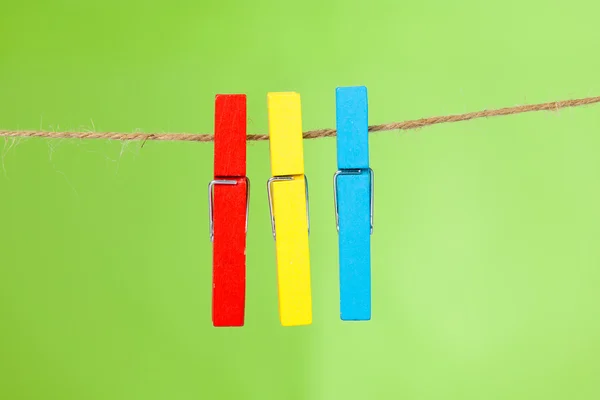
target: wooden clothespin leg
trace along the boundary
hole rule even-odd
[[[267,183],[272,228],[276,249],[280,320],[283,326],[307,325],[312,323],[312,309],[308,236],[309,232],[308,185],[304,170],[300,96],[296,93],[268,93],[268,109],[270,152],[272,176]]]
[[[340,316],[342,320],[371,320],[371,264],[370,237],[373,227],[373,213],[374,175],[369,166],[368,131],[368,115],[367,92],[366,87],[343,87],[336,90],[337,158],[338,170],[334,176],[334,192],[336,223],[339,235]]]
[[[214,179],[209,185],[209,208],[210,236],[213,243],[213,272],[212,315],[213,325],[217,327],[236,326],[244,326],[246,271],[246,236],[249,205],[249,181],[246,175],[246,95],[217,95],[215,100]]]

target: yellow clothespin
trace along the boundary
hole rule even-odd
[[[308,235],[309,229],[308,183],[304,171],[303,146],[300,96],[296,93],[268,93],[268,109],[270,152],[272,177],[268,181],[267,185],[272,228],[276,249],[280,322],[284,326],[308,325],[312,323],[312,308]]]

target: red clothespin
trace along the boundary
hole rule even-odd
[[[246,95],[217,95],[215,101],[214,178],[208,185],[210,237],[213,244],[213,275],[212,314],[213,326],[244,326],[246,266],[245,259],[246,237],[249,203],[249,181],[246,175]]]

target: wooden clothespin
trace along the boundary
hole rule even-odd
[[[249,180],[246,175],[246,96],[241,94],[235,95],[216,95],[215,104],[214,179],[208,185],[210,237],[213,244],[213,274],[212,315],[213,325],[217,327],[236,326],[244,326],[246,267],[245,252],[249,202]]]
[[[334,174],[334,195],[336,224],[339,235],[340,316],[342,320],[371,320],[371,265],[370,236],[373,230],[374,182],[374,175],[369,165],[367,91],[365,87],[341,87],[336,90],[337,152],[338,171]]]
[[[270,152],[272,177],[267,184],[273,236],[275,240],[277,265],[280,322],[284,326],[308,325],[312,323],[312,309],[309,254],[309,228],[308,184],[304,171],[303,145],[300,96],[296,93],[268,93],[268,109]]]

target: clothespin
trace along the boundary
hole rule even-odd
[[[369,166],[368,127],[368,114],[367,91],[365,87],[339,87],[336,91],[337,151],[338,170],[333,177],[336,224],[339,238],[340,313],[342,320],[371,320],[371,282],[370,237],[373,231],[374,175]]]
[[[310,228],[309,221],[308,183],[304,171],[303,146],[300,96],[296,93],[268,93],[268,109],[270,152],[272,177],[267,181],[267,187],[273,236],[275,240],[277,265],[280,322],[284,326],[308,325],[312,323],[312,309],[308,236]]]
[[[244,325],[246,266],[245,257],[247,225],[249,206],[249,180],[246,175],[246,96],[241,94],[234,95],[217,95],[215,101],[214,178],[208,185],[209,223],[210,238],[213,243],[213,272],[212,315],[213,325],[217,327]]]

